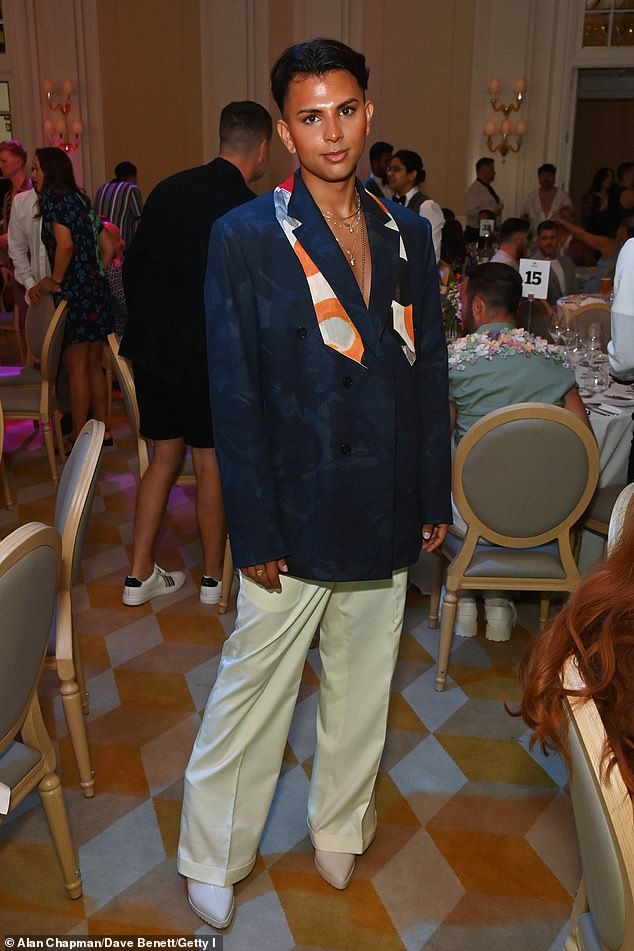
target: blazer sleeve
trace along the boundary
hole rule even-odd
[[[260,370],[258,339],[258,296],[245,257],[246,249],[226,220],[219,220],[211,230],[205,288],[205,299],[209,376],[214,438],[221,476],[224,500],[234,561],[239,568],[285,557],[287,550],[279,522],[266,421],[266,409]]]
[[[434,251],[429,226],[423,250],[421,327],[420,332],[420,377],[419,386],[420,416],[422,428],[421,439],[421,508],[423,523],[451,523],[451,440],[449,411],[447,346],[442,322],[439,285]]]

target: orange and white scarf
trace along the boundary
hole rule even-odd
[[[343,305],[326,279],[294,234],[294,230],[302,224],[299,220],[290,216],[288,208],[294,181],[292,176],[274,190],[274,205],[277,220],[299,260],[304,271],[315,310],[316,317],[324,344],[336,350],[363,366],[364,345],[361,336]],[[392,302],[392,317],[394,329],[403,341],[402,350],[411,366],[416,359],[413,328],[413,311],[409,281],[409,267],[405,247],[396,222],[381,201],[368,192],[389,218],[385,226],[399,233],[399,264],[395,298]]]

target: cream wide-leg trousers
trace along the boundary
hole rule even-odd
[[[319,625],[322,668],[317,721],[317,741],[308,804],[308,822],[311,839],[316,849],[361,854],[374,838],[377,817],[369,807],[385,740],[391,680],[397,657],[407,582],[406,568],[386,580],[369,582],[321,583],[282,576],[280,593],[267,591],[241,575],[236,627],[224,646],[218,671],[186,772],[177,869],[186,877],[218,885],[237,883],[251,871],[277,782],[307,652]]]

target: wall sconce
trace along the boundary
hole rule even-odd
[[[487,138],[487,147],[491,153],[500,152],[503,161],[509,152],[516,153],[520,150],[527,127],[527,123],[523,120],[517,121],[513,127],[509,117],[511,113],[520,109],[527,89],[527,84],[524,78],[518,79],[515,83],[515,101],[505,105],[499,101],[497,96],[501,89],[501,82],[495,78],[490,78],[487,89],[492,107],[497,112],[502,112],[504,117],[500,122],[498,127],[495,121],[490,120],[485,123],[484,133]],[[516,137],[514,142],[509,138],[512,134]],[[499,141],[495,141],[494,136],[500,135]]]
[[[497,95],[501,90],[501,84],[499,80],[495,78],[490,78],[487,89],[489,94],[490,102],[494,110],[503,112],[505,119],[508,119],[509,115],[512,111],[518,111],[521,107],[523,99],[527,89],[527,83],[524,78],[520,78],[516,81],[514,86],[515,92],[515,101],[506,105],[498,101]]]
[[[516,122],[513,129],[510,120],[506,118],[499,123],[499,129],[495,122],[490,120],[485,123],[484,129],[484,133],[487,137],[487,147],[491,153],[500,152],[504,161],[506,156],[509,152],[516,153],[520,150],[523,140],[523,136],[527,130],[527,124],[523,119]],[[511,135],[515,136],[515,143],[512,143],[509,137]],[[496,142],[493,137],[500,134],[500,140]]]
[[[61,102],[53,102],[53,83],[49,80],[45,80],[43,87],[47,100],[48,108],[52,111],[57,111],[61,114],[54,124],[49,118],[44,123],[44,129],[49,145],[58,147],[67,152],[74,151],[79,148],[82,129],[80,119],[74,119],[69,129],[68,114],[72,107],[72,98],[73,88],[72,81],[69,79],[64,81],[63,88],[65,100]]]

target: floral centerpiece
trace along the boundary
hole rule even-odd
[[[459,370],[464,370],[468,364],[473,364],[480,359],[506,358],[519,355],[529,358],[535,354],[551,360],[566,367],[570,366],[565,353],[542,338],[534,336],[523,329],[510,328],[506,330],[498,330],[485,333],[475,332],[453,340],[449,345],[449,367]]]
[[[462,326],[461,305],[459,290],[459,282],[452,278],[445,287],[441,286],[441,302],[443,325],[446,337],[448,341],[457,337]]]

